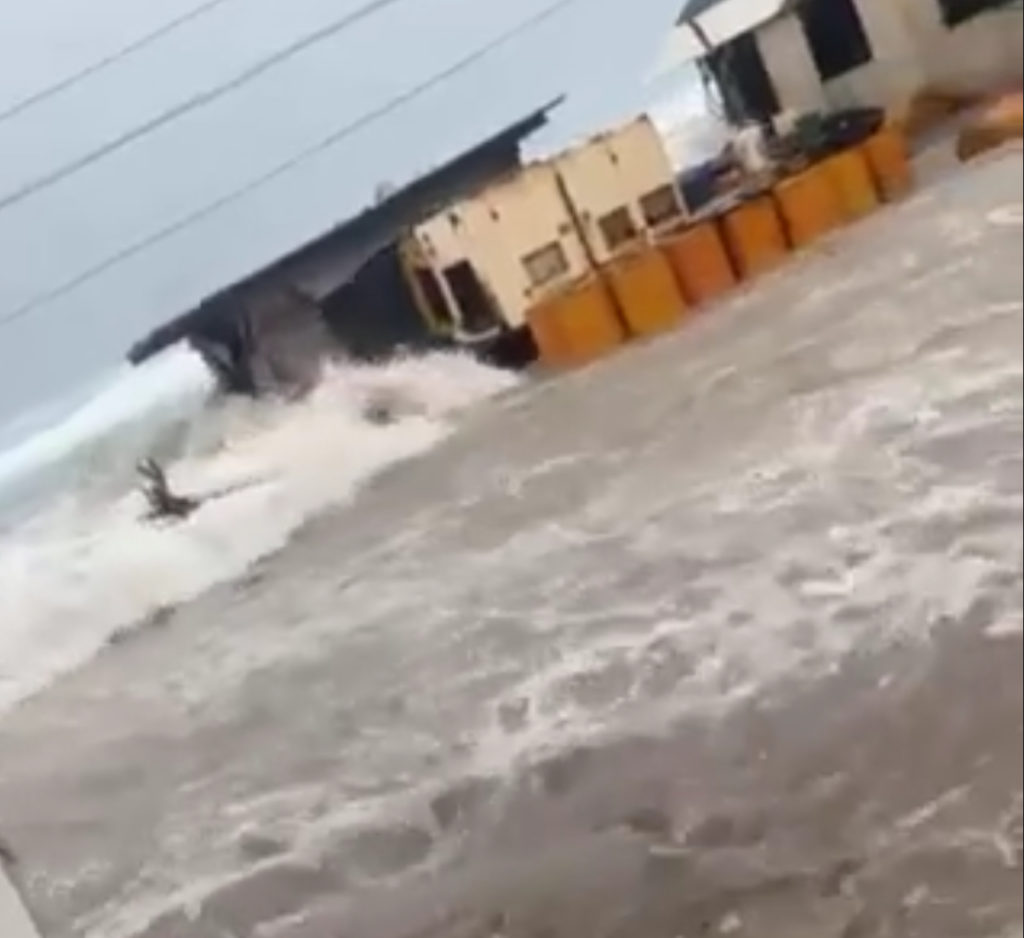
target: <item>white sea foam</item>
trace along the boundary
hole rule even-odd
[[[453,354],[411,358],[379,366],[337,366],[327,372],[320,386],[302,402],[234,402],[203,411],[182,423],[187,407],[152,389],[167,386],[166,366],[180,379],[192,373],[180,363],[165,366],[165,374],[149,379],[151,394],[141,397],[135,380],[119,397],[115,387],[107,391],[60,430],[51,431],[19,458],[37,466],[72,466],[77,487],[0,539],[0,708],[25,696],[91,657],[111,636],[242,572],[255,560],[284,546],[290,535],[317,512],[352,496],[361,483],[385,467],[425,451],[449,433],[457,412],[510,386],[514,377]],[[153,426],[163,426],[163,443],[167,446],[168,420],[179,419],[175,443],[182,455],[169,468],[173,486],[184,493],[229,493],[210,501],[186,523],[156,528],[141,521],[142,501],[130,490],[131,466],[137,457],[161,442]],[[367,403],[383,398],[394,408],[398,420],[377,426],[363,417]],[[198,386],[193,376],[179,385],[194,402]]]

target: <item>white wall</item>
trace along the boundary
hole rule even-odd
[[[838,80],[827,92],[832,100],[851,93],[863,100],[876,100],[897,109],[906,105],[917,92],[926,88],[965,93],[982,93],[1020,79],[1022,71],[1023,20],[1019,10],[994,10],[983,13],[951,29],[945,25],[938,0],[856,0],[877,59],[868,67]]]
[[[986,12],[952,29],[944,25],[938,0],[855,0],[873,52],[873,61],[824,84],[807,73],[808,50],[800,50],[803,30],[795,16],[787,15],[758,30],[758,42],[784,109],[805,110],[823,105],[834,108],[864,105],[882,105],[899,114],[919,91],[928,88],[976,94],[1021,80],[1023,35],[1021,11],[1001,10]]]
[[[928,80],[934,84],[966,91],[983,91],[994,86],[1007,85],[1020,81],[1024,67],[1024,17],[1020,10],[1007,9],[991,11],[949,30],[942,27],[928,34],[925,53]]]
[[[923,61],[925,57],[924,36],[935,28],[937,21],[937,0],[854,0],[872,51],[872,62],[825,84],[826,99],[832,107],[854,106],[865,103],[882,104],[897,110],[901,110],[926,83]]]
[[[579,218],[592,255],[599,263],[610,259],[612,253],[601,234],[599,224],[601,218],[613,211],[624,208],[629,212],[637,232],[641,235],[648,229],[640,205],[641,198],[657,189],[667,187],[675,188],[674,170],[662,138],[651,120],[644,117],[592,138],[581,145],[567,150],[555,158],[554,165],[561,177]]]
[[[562,192],[562,183],[569,194],[594,256],[601,261],[610,255],[597,232],[597,221],[610,210],[627,207],[640,234],[646,231],[638,204],[639,198],[662,186],[675,186],[674,171],[658,131],[648,118],[639,118],[588,140],[544,162],[533,163],[491,185],[472,197],[458,201],[413,229],[417,253],[438,275],[439,284],[454,308],[440,272],[447,266],[468,259],[497,303],[508,325],[518,327],[525,323],[528,310],[546,296],[591,273],[589,256]],[[523,262],[526,256],[553,243],[560,244],[568,267],[563,276],[542,285],[533,285]]]
[[[453,308],[454,304],[440,274],[444,268],[461,260],[469,260],[496,301],[509,325],[517,327],[524,323],[526,312],[543,294],[531,284],[522,261],[524,256],[553,242],[558,242],[565,253],[569,268],[561,284],[583,276],[588,269],[587,259],[559,190],[553,165],[546,163],[535,163],[489,187],[475,197],[461,200],[415,228],[413,233],[421,253],[438,275],[438,281]]]
[[[797,16],[786,15],[767,24],[757,32],[756,37],[762,57],[772,76],[778,99],[784,110],[809,111],[822,109],[827,104],[824,90],[804,31]]]

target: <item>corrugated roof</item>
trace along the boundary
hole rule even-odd
[[[702,14],[723,0],[687,0],[682,9],[677,20],[679,24],[698,16]]]
[[[680,14],[680,18],[667,37],[654,68],[655,76],[667,73],[704,56],[707,50],[705,43],[714,48],[758,27],[779,15],[791,6],[793,0],[688,0]],[[696,22],[700,26],[699,34],[691,25]]]
[[[304,164],[121,263],[48,305],[46,312],[5,328],[0,346],[0,421],[109,365],[138,334],[196,304],[202,297],[264,265],[367,206],[381,181],[403,185],[563,92],[569,96],[548,127],[525,144],[529,155],[552,150],[643,109],[651,100],[642,75],[654,48],[684,0],[649,0],[631,4],[579,1],[457,72],[444,72],[553,1],[519,0],[515,3],[467,3],[462,0],[417,0],[395,5],[254,85],[103,163],[40,203],[0,217],[0,249],[4,272],[18,270],[18,277],[0,275],[0,308],[15,307],[152,232],[160,231],[265,174],[270,168],[348,126],[359,127]],[[156,106],[154,95],[166,101],[230,74],[317,24],[332,5],[328,0],[285,4],[254,0],[239,7],[219,30],[169,43],[154,65],[140,60],[133,82],[91,82],[36,126],[26,126],[0,159],[5,180],[39,171],[31,160],[10,161],[7,151],[36,152],[57,161]],[[49,348],[47,368],[23,368],[25,342]],[[47,342],[58,323],[65,341]],[[443,73],[417,95],[409,90]],[[103,122],[80,119],[86,112],[104,116]]]
[[[486,158],[488,152],[508,151],[506,159],[509,164],[518,164],[521,145],[526,138],[546,126],[551,111],[563,102],[560,98],[546,104],[391,194],[378,204],[339,223],[326,232],[259,269],[223,287],[196,307],[152,329],[126,353],[129,361],[136,365],[185,337],[197,325],[224,316],[225,303],[234,305],[233,291],[264,278],[275,278],[298,287],[317,301],[352,277],[367,260],[393,239],[402,228],[420,219],[437,207],[430,202],[444,177],[452,177],[448,187],[458,189],[460,176],[470,177],[462,185],[461,195],[471,179],[467,167]],[[326,275],[317,268],[326,268]]]

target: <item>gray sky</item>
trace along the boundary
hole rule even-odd
[[[571,97],[540,145],[552,146],[643,106],[651,92],[642,81],[680,0],[579,0],[534,31],[263,189],[0,331],[0,424],[118,360],[127,343],[152,324],[178,313],[215,288],[260,266],[364,206],[380,181],[404,182],[565,90]],[[241,90],[0,214],[0,315],[124,246],[225,193],[432,74],[551,1],[406,0],[261,77]],[[214,83],[366,0],[233,0],[212,14],[72,90],[0,126],[0,196],[118,134],[148,117]],[[89,0],[35,0],[0,5],[0,109],[72,70],[76,70],[197,4],[196,0]]]

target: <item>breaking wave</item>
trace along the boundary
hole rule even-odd
[[[209,383],[203,368],[188,352],[176,351],[150,368],[120,376],[60,426],[40,434],[0,461],[0,487],[23,501],[45,490],[45,506],[0,533],[0,591],[5,607],[0,623],[0,707],[7,707],[88,659],[116,635],[213,586],[241,575],[253,562],[281,548],[298,527],[324,509],[352,497],[362,483],[385,468],[428,450],[449,433],[460,410],[513,386],[516,378],[456,354],[439,354],[376,365],[336,365],[327,370],[319,386],[301,401],[230,401],[209,405]],[[167,528],[142,523],[143,503],[132,488],[134,463],[149,452],[168,461],[173,488],[186,494],[213,496],[191,519]],[[366,418],[367,407],[384,400],[396,419],[382,425]]]

